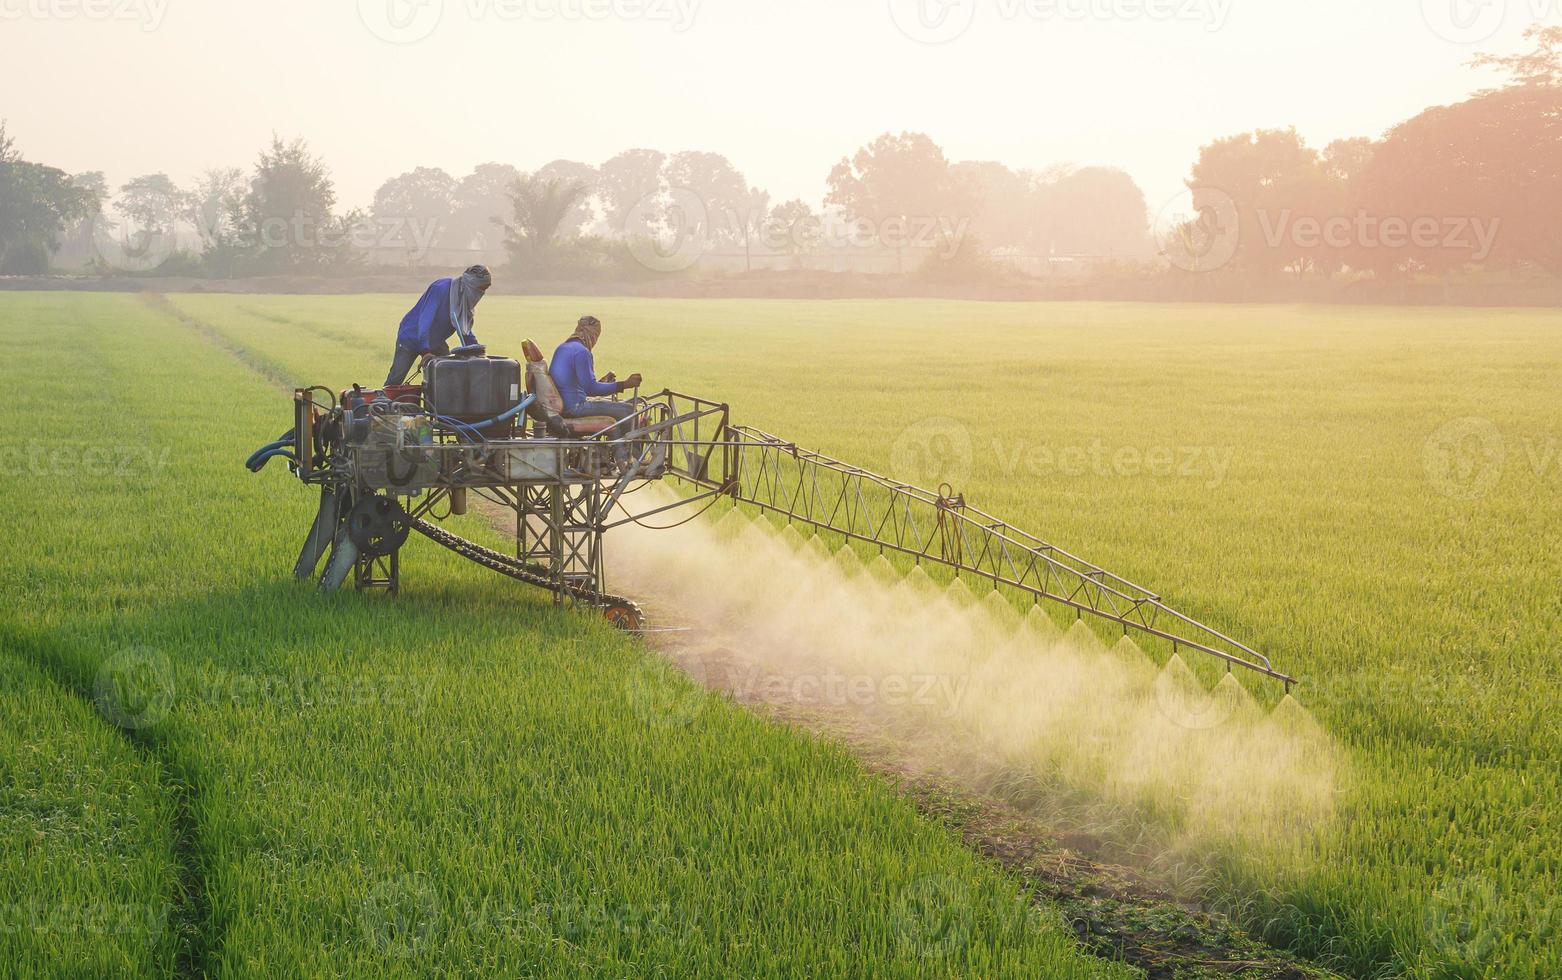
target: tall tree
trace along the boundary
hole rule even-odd
[[[60,233],[72,222],[90,213],[93,204],[92,189],[78,186],[61,170],[24,160],[8,133],[4,122],[0,120],[0,273],[39,273],[47,271],[50,254],[58,246]]]
[[[169,232],[185,207],[185,198],[183,193],[165,173],[155,173],[134,178],[120,187],[120,196],[115,205],[115,210],[136,224],[140,230],[156,234]]]
[[[1371,250],[1362,260],[1384,276],[1417,271],[1442,272],[1472,261],[1492,261],[1512,266],[1533,263],[1554,275],[1562,275],[1562,228],[1556,221],[1554,202],[1562,201],[1562,86],[1521,84],[1482,94],[1456,105],[1432,108],[1392,129],[1377,149],[1371,164],[1362,177],[1358,199],[1365,211],[1411,221],[1438,222],[1438,231],[1420,240]]]
[[[510,189],[523,174],[512,165],[490,162],[478,166],[461,180],[454,193],[448,232],[444,239],[448,247],[473,249],[493,253],[503,246],[505,238],[503,223],[511,213]]]
[[[1486,67],[1505,72],[1509,75],[1509,86],[1562,87],[1562,26],[1546,26],[1535,24],[1526,30],[1524,37],[1536,45],[1531,51],[1513,55],[1480,54],[1472,63],[1475,67]]]
[[[194,226],[206,249],[223,242],[231,243],[234,230],[231,225],[232,217],[242,204],[246,188],[243,171],[237,168],[213,168],[202,173],[184,197],[182,218]]]
[[[1317,217],[1315,194],[1322,168],[1318,154],[1306,145],[1295,129],[1259,131],[1221,138],[1202,148],[1188,183],[1195,193],[1223,195],[1234,205],[1236,244],[1230,267],[1258,276],[1274,275],[1305,260],[1304,248],[1289,232],[1291,220],[1299,216]]]
[[[586,195],[586,186],[580,182],[572,182],[532,174],[521,177],[512,185],[511,195],[513,222],[504,225],[507,232],[506,245],[514,263],[520,267],[523,274],[552,269],[553,251],[559,231],[570,211]]]
[[[802,256],[817,248],[822,236],[822,224],[820,219],[809,205],[800,199],[794,199],[776,206],[770,213],[766,230],[766,243],[768,247],[783,251],[792,258],[794,267],[800,266]]]
[[[287,143],[274,134],[271,144],[260,153],[248,191],[238,205],[235,224],[241,229],[256,271],[267,272],[318,269],[341,263],[348,257],[346,220],[333,217],[336,192],[325,163],[314,155],[301,138]]]
[[[1128,174],[1115,168],[1088,167],[1072,171],[1039,188],[1037,239],[1046,254],[1106,257],[1136,257],[1151,254],[1148,211],[1143,193]]]
[[[953,165],[950,172],[971,204],[972,214],[971,232],[988,248],[1005,248],[1022,246],[1029,243],[1035,231],[1036,189],[1032,175],[1013,171],[1003,164],[992,161],[965,161]]]
[[[562,219],[556,234],[560,238],[567,239],[579,236],[595,216],[594,198],[599,178],[597,168],[577,161],[557,159],[539,168],[534,176],[547,180],[555,179],[570,184],[580,184],[585,191]]]
[[[410,250],[440,246],[451,240],[450,234],[458,183],[442,169],[420,167],[386,181],[376,192],[371,207],[371,213],[382,241],[388,246]]]
[[[842,159],[832,170],[827,181],[829,191],[824,203],[841,208],[847,217],[872,222],[878,242],[896,250],[898,264],[904,247],[918,237],[920,230],[928,227],[941,237],[953,227],[964,225],[970,208],[943,152],[926,134],[905,132],[898,136],[886,132],[848,159]]]
[[[750,189],[742,173],[724,156],[717,153],[697,151],[685,151],[673,155],[667,161],[663,172],[668,185],[691,192],[703,205],[703,215],[698,215],[688,230],[702,241],[732,245],[743,244],[756,226],[752,220],[756,194]]]
[[[638,206],[644,223],[654,231],[661,221],[660,205],[656,203],[663,191],[663,166],[666,156],[657,150],[638,148],[624,151],[599,166],[599,196],[608,228],[616,235],[631,236],[645,232],[646,228],[627,228],[629,219]]]

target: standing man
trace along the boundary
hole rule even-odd
[[[474,331],[474,309],[491,284],[491,274],[484,265],[474,265],[458,277],[440,279],[430,284],[416,304],[402,319],[397,337],[395,354],[386,382],[386,387],[402,384],[420,357],[429,354],[445,355],[451,353],[447,341],[452,334],[459,335],[462,349],[478,347]]]
[[[556,349],[550,362],[550,375],[561,396],[564,418],[607,416],[623,421],[636,415],[637,409],[631,402],[601,400],[605,396],[639,387],[643,378],[636,372],[620,383],[611,371],[600,380],[595,376],[592,350],[600,337],[603,325],[595,316],[581,317],[573,334]],[[621,442],[613,446],[615,460],[623,467],[628,465],[628,447]],[[630,427],[619,424],[609,436],[620,439]]]

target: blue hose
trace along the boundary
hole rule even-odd
[[[466,427],[476,430],[480,430],[494,424],[508,420],[523,411],[533,403],[535,396],[529,394],[515,406],[495,417],[476,423],[463,423]]]
[[[474,423],[463,422],[444,416],[434,415],[436,420],[454,429],[460,434],[470,438],[477,437],[471,441],[482,441],[481,430],[514,417],[530,406],[535,400],[535,396],[529,394],[515,406],[494,417]]]
[[[251,471],[258,473],[272,459],[280,456],[296,463],[298,462],[297,456],[288,447],[281,447],[272,450],[259,458],[251,457],[251,461],[246,464]]]
[[[296,430],[291,430],[276,440],[263,446],[250,455],[245,464],[252,472],[258,472],[272,456],[276,455],[278,450],[291,447],[296,435]]]

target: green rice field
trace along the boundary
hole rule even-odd
[[[286,386],[380,384],[407,296],[137,295],[0,292],[0,325],[16,411],[0,439],[0,487],[8,527],[1,614],[0,959],[17,976],[1136,976],[1136,970],[1090,954],[1009,875],[928,819],[842,748],[710,695],[634,640],[418,540],[409,545],[401,596],[316,595],[288,575],[315,503],[279,463],[253,476],[243,458],[292,424]],[[1328,821],[1294,843],[1306,862],[1209,875],[1202,897],[1266,941],[1351,977],[1551,978],[1562,974],[1562,314],[1547,311],[871,301],[596,300],[491,296],[478,310],[478,334],[493,352],[515,353],[528,337],[550,352],[584,312],[603,319],[597,368],[730,402],[734,419],[920,485],[948,482],[975,504],[1138,583],[1267,654],[1302,682],[1295,695],[1339,750]],[[645,695],[706,700],[692,725],[658,726],[625,705]],[[1246,683],[1265,710],[1281,700],[1278,685]],[[474,514],[462,533],[490,534]]]

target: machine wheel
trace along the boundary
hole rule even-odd
[[[640,629],[643,624],[643,616],[640,609],[635,603],[626,601],[616,601],[603,608],[604,616],[610,624],[622,630],[629,631]]]
[[[352,509],[347,520],[347,529],[353,543],[362,555],[368,557],[383,557],[396,551],[406,542],[411,526],[407,514],[395,499],[381,495],[372,495],[360,500]]]

